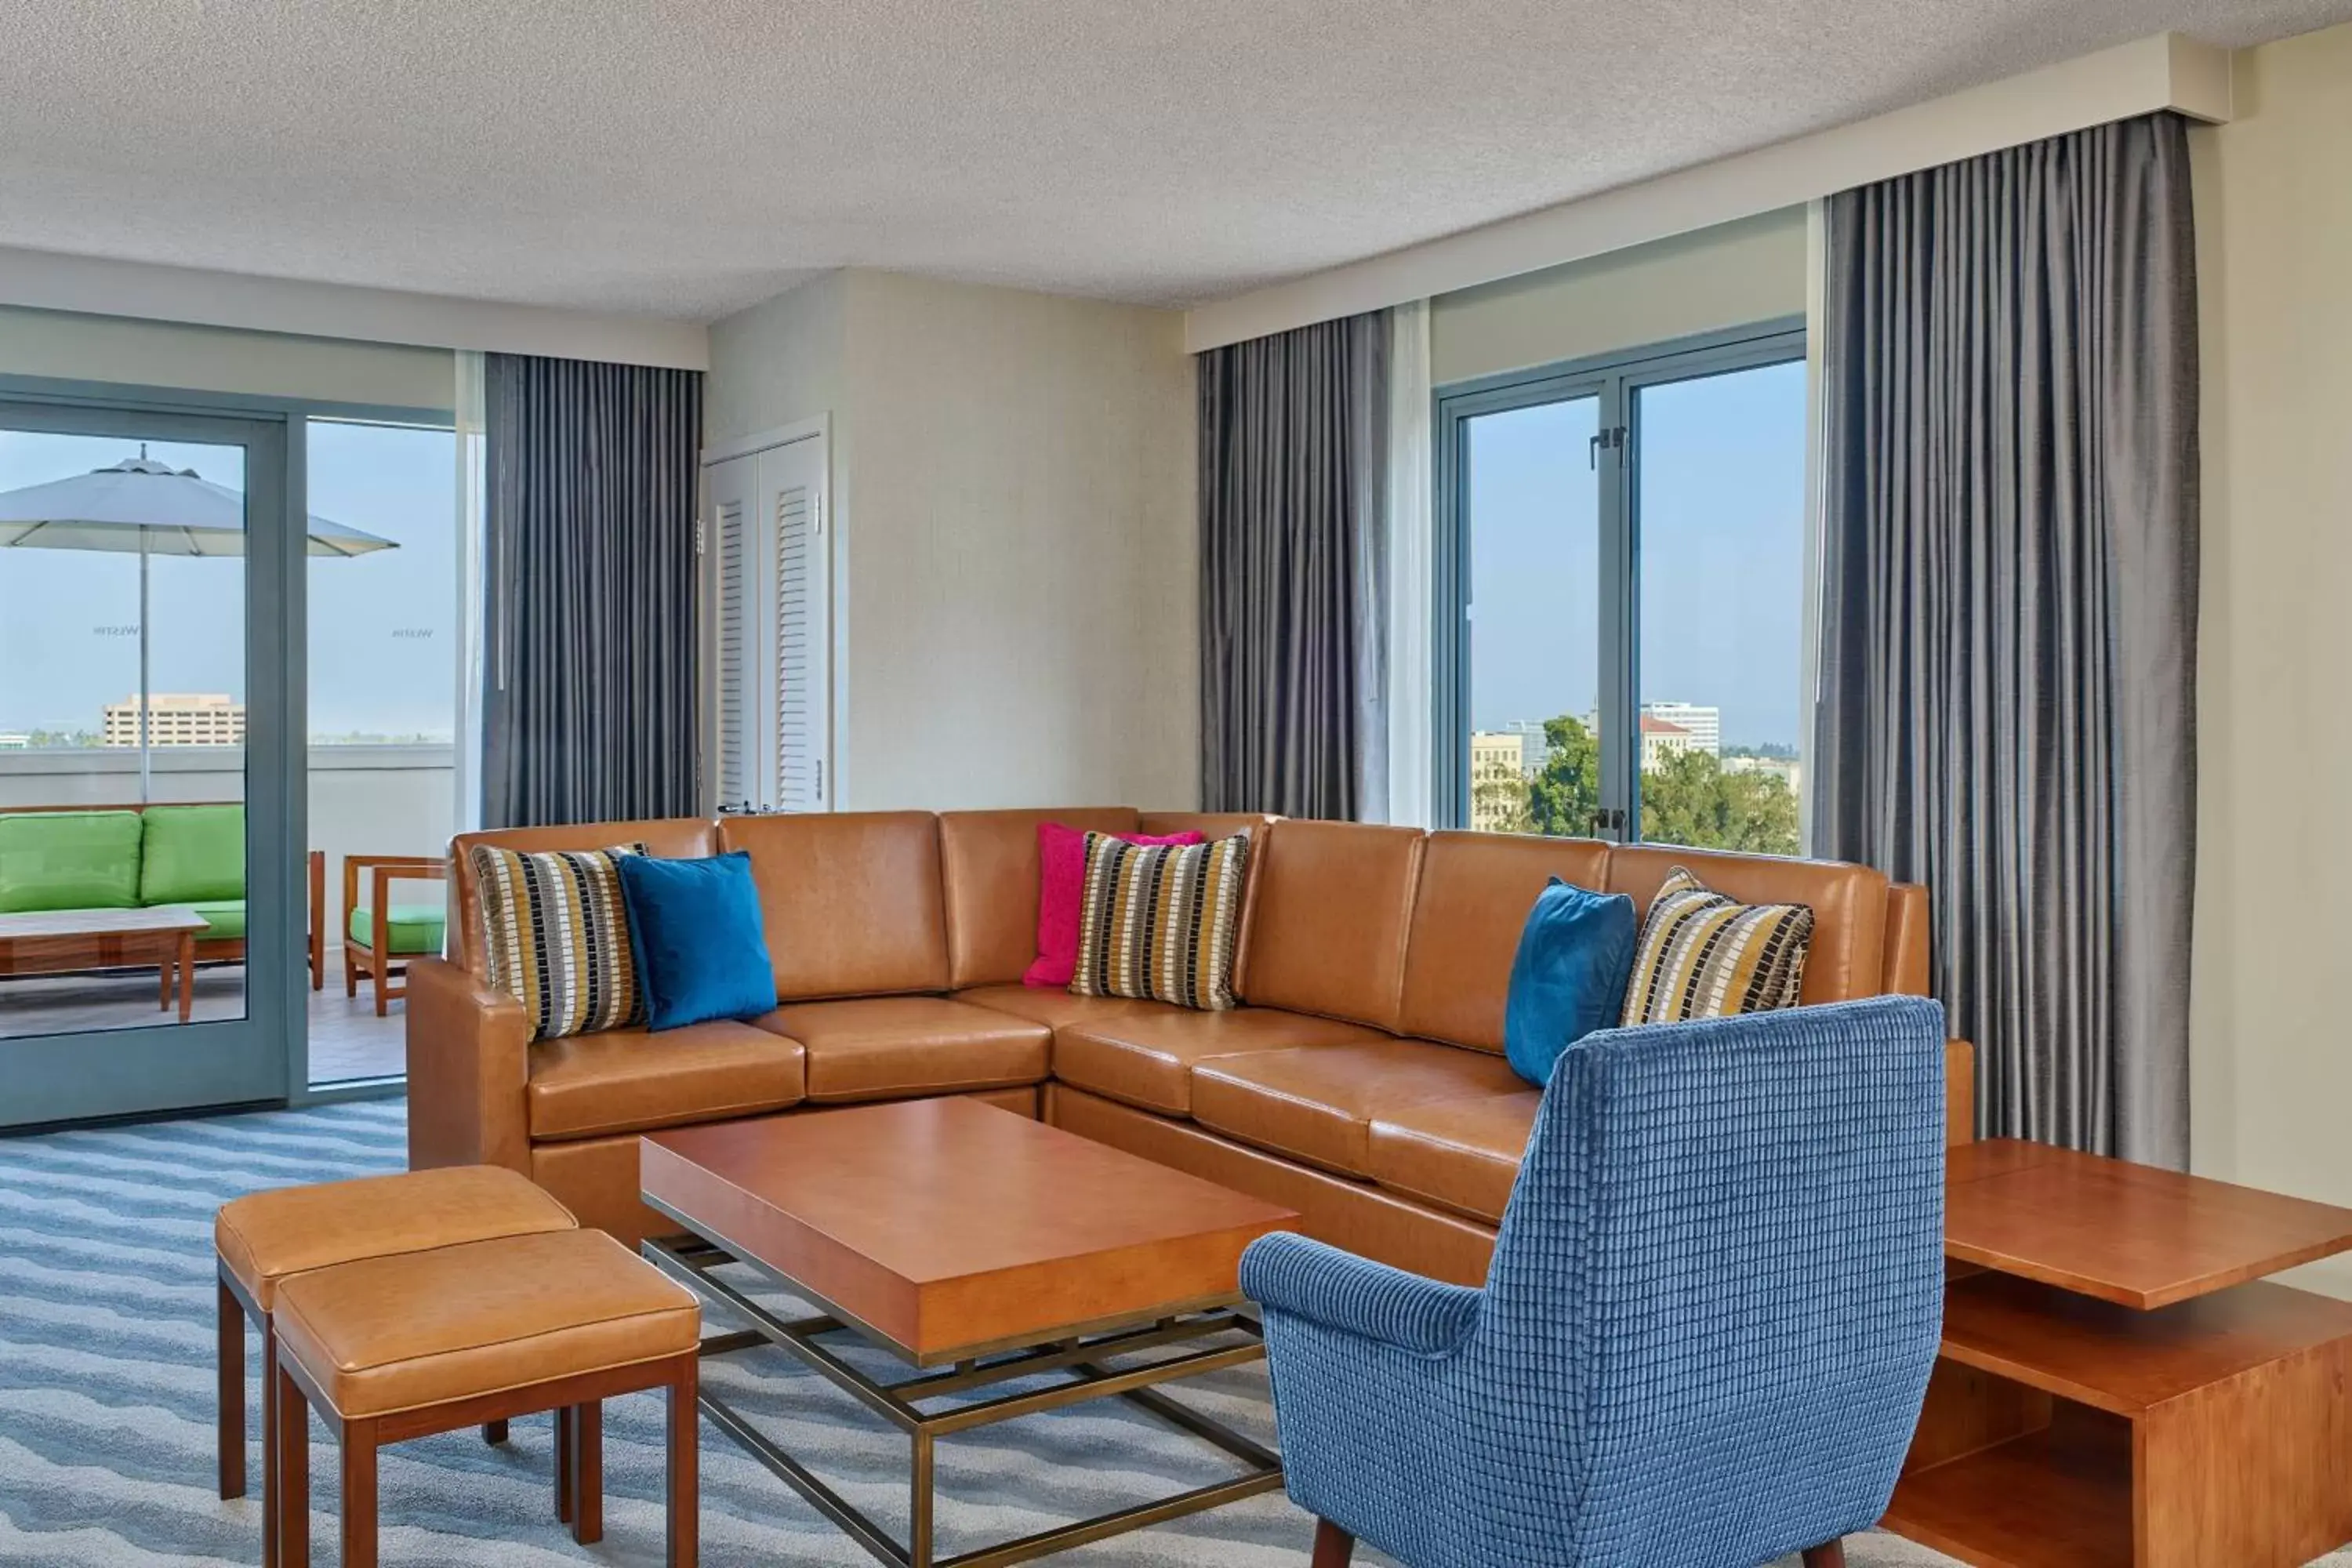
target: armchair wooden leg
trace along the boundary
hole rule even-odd
[[[1845,1559],[1841,1538],[1805,1550],[1802,1555],[1803,1568],[1845,1568]]]
[[[1347,1568],[1351,1560],[1354,1540],[1353,1536],[1328,1520],[1318,1520],[1311,1568]]]

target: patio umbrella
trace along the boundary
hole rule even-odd
[[[137,552],[140,558],[140,764],[142,801],[148,798],[150,780],[149,563],[152,555],[240,556],[246,553],[245,498],[241,492],[202,479],[195,470],[149,460],[142,444],[141,457],[80,475],[0,493],[0,547]],[[308,518],[308,554],[315,556],[349,557],[397,547],[396,542],[312,513]]]

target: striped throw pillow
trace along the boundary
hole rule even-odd
[[[519,998],[532,1021],[534,1038],[553,1038],[643,1023],[645,1013],[615,857],[646,852],[643,843],[593,851],[518,852],[481,844],[471,849],[481,914],[481,943],[490,984]]]
[[[1223,1010],[1235,1007],[1233,970],[1247,846],[1246,835],[1183,847],[1134,845],[1110,835],[1087,833],[1079,950],[1069,989],[1076,994],[1151,999],[1198,1009]]]
[[[1796,1006],[1815,920],[1806,905],[1744,905],[1708,889],[1685,868],[1674,868],[1652,901],[1636,951],[1622,1018],[1625,1026],[1722,1016]]]

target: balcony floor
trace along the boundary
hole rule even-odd
[[[158,1009],[158,977],[150,970],[110,973],[0,978],[0,1037],[166,1026],[171,1016]],[[395,998],[386,1017],[376,1017],[370,990],[363,983],[356,998],[344,996],[340,952],[330,952],[324,988],[307,994],[310,1081],[315,1085],[401,1075],[405,1068],[404,1003]],[[193,1018],[198,1021],[238,1016],[243,1007],[246,970],[240,963],[201,966],[196,973]]]

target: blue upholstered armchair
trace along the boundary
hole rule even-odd
[[[1944,1024],[1939,1005],[1914,998],[1883,998],[1749,1016],[1600,1032],[1564,1056],[1544,1097],[1483,1289],[1440,1284],[1286,1233],[1260,1239],[1243,1258],[1241,1287],[1262,1305],[1289,1495],[1319,1519],[1316,1568],[1344,1565],[1358,1536],[1414,1568],[1742,1568],[1803,1549],[1814,1567],[1843,1563],[1841,1537],[1872,1525],[1885,1509],[1919,1411],[1941,1331]]]

